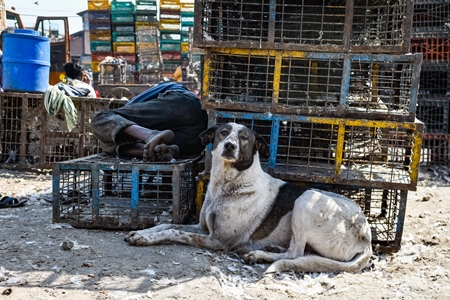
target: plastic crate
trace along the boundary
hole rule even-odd
[[[111,42],[109,41],[91,41],[90,44],[90,48],[91,52],[110,52],[112,51]]]
[[[450,2],[447,0],[414,0],[414,7],[412,27],[412,37],[450,37],[450,32],[447,26],[450,19]]]
[[[450,59],[450,38],[415,38],[411,40],[411,53],[422,53],[423,55],[424,62],[448,62]]]
[[[111,41],[111,31],[109,30],[101,30],[99,31],[91,31],[89,32],[90,40],[91,42],[98,41],[105,41],[110,43]]]
[[[418,103],[417,112],[417,118],[425,124],[425,133],[441,133],[445,134],[449,133],[449,109],[450,99],[419,99]]]
[[[114,42],[113,45],[113,52],[116,53],[134,53],[136,52],[135,43],[133,42]]]
[[[421,67],[420,80],[419,99],[425,99],[432,98],[430,99],[443,98],[441,99],[448,97],[450,94],[450,65],[446,63],[424,63]]]
[[[135,32],[135,26],[133,25],[113,25],[112,28],[114,32]]]
[[[137,42],[136,45],[136,52],[149,51],[149,50],[154,51],[158,50],[158,44],[154,42]]]
[[[146,22],[153,23],[158,22],[158,18],[156,14],[152,15],[150,14],[146,14],[136,13],[135,17],[135,21],[138,22]]]
[[[57,223],[62,222],[68,223],[77,228],[127,230],[148,228],[161,223],[183,223],[189,218],[194,208],[197,160],[181,160],[175,163],[148,163],[136,160],[118,159],[114,157],[99,154],[78,159],[57,163],[53,166],[53,222]]]
[[[375,0],[371,1],[347,0],[325,0],[321,1],[307,0],[286,0],[282,1],[252,0],[224,0],[220,1],[210,0],[203,1],[196,0],[195,5],[196,24],[194,38],[197,47],[225,47],[229,48],[238,46],[242,48],[292,50],[311,51],[390,53],[408,53],[413,12],[413,1],[394,0],[390,1]]]
[[[178,51],[163,51],[165,52],[161,52],[162,59],[165,61],[166,60],[174,60],[180,62],[181,58],[181,53]]]
[[[154,11],[156,14],[158,3],[157,3],[158,1],[156,0],[136,0],[136,12],[141,11]]]
[[[244,49],[221,49],[217,52],[206,48],[202,98],[203,108],[224,109],[236,111],[265,112],[288,114],[299,114],[315,116],[329,116],[359,118],[363,116],[370,119],[406,121],[414,121],[419,86],[420,70],[422,58],[421,54],[398,55],[378,54],[355,54]]]
[[[113,32],[112,35],[113,42],[135,42],[135,33],[133,32]]]
[[[111,25],[106,23],[89,23],[89,30],[92,31],[110,31],[111,29]]]
[[[88,0],[88,9],[89,11],[94,10],[108,10],[110,9],[110,5],[109,0]]]
[[[103,11],[97,10],[99,11],[88,11],[88,19],[89,23],[110,23],[111,21],[111,15],[110,11]]]
[[[111,52],[92,52],[91,55],[91,61],[94,62],[100,62],[106,59],[107,56],[113,57],[113,53]]]
[[[421,139],[423,132],[423,125],[420,121],[408,122],[371,121],[362,119],[347,119],[312,117],[297,115],[258,114],[239,112],[216,111],[209,110],[209,125],[220,124],[234,122],[248,126],[264,137],[269,144],[270,150],[270,156],[268,160],[263,162],[264,167],[272,176],[288,181],[326,183],[352,185],[373,188],[382,188],[408,190],[415,190],[419,171]],[[209,173],[210,156],[206,155],[206,169]]]
[[[111,10],[113,13],[117,12],[130,13],[134,13],[135,9],[133,2],[129,1],[115,1],[113,0],[111,3]]]
[[[144,31],[149,30],[153,32],[155,29],[159,31],[158,27],[158,23],[154,22],[135,22],[135,29],[137,32],[140,31]]]
[[[168,40],[170,41],[165,40],[161,40],[160,43],[160,50],[163,51],[180,51],[180,41],[174,41]]]
[[[134,13],[113,12],[111,16],[112,23],[134,23],[135,21],[135,17]]]
[[[422,148],[421,157],[421,163],[425,165],[436,166],[450,166],[450,134],[442,134],[424,133],[423,136]]]

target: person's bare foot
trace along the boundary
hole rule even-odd
[[[154,147],[154,151],[156,158],[156,160],[161,162],[166,161],[170,161],[175,158],[178,158],[180,151],[178,146],[176,145],[171,145],[161,144]]]
[[[170,130],[165,130],[160,132],[158,132],[155,136],[154,134],[150,135],[148,139],[144,142],[146,142],[144,147],[143,158],[144,161],[148,160],[153,162],[158,160],[155,154],[155,147],[159,145],[170,145],[172,142],[174,138],[174,133]],[[177,146],[178,152],[179,155],[179,150]],[[161,153],[161,150],[157,151]],[[175,151],[174,154],[176,154]]]

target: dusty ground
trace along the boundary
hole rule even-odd
[[[75,229],[65,224],[52,224],[52,206],[45,199],[51,199],[51,173],[30,173],[0,169],[0,194],[30,199],[24,207],[0,209],[0,299],[74,299],[78,300],[107,299],[362,299],[448,299],[450,292],[450,235],[448,226],[450,214],[450,188],[445,181],[433,181],[434,174],[423,169],[417,192],[409,192],[402,246],[400,252],[390,255],[374,254],[371,266],[358,274],[306,274],[284,273],[276,278],[260,278],[267,265],[247,266],[236,257],[180,245],[167,245],[148,247],[133,247],[124,242],[125,232]],[[74,242],[72,250],[63,250],[63,242]]]

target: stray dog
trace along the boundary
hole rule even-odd
[[[372,254],[371,231],[368,223],[360,207],[350,199],[334,193],[301,187],[275,178],[262,170],[259,158],[260,154],[268,157],[268,146],[262,137],[247,127],[234,123],[230,123],[219,126],[214,126],[201,133],[200,137],[205,145],[212,143],[212,164],[209,184],[200,215],[200,223],[196,225],[182,225],[162,224],[149,229],[130,232],[124,239],[134,245],[152,245],[170,242],[181,243],[213,250],[236,251],[243,255],[244,261],[248,263],[272,262],[265,273],[270,273],[290,270],[300,272],[358,272],[366,266]]]

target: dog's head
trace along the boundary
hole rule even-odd
[[[211,127],[200,134],[200,137],[204,145],[212,144],[213,155],[217,155],[222,159],[231,163],[238,169],[243,169],[247,168],[252,164],[254,155],[257,153],[267,159],[269,155],[269,148],[263,137],[247,127],[236,123],[228,123],[218,126],[218,125]]]

